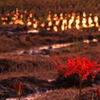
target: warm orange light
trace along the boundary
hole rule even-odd
[[[83,27],[87,28],[95,26],[98,27],[98,31],[100,31],[99,20],[99,18],[97,14],[94,15],[91,13],[87,15],[86,12],[83,12],[82,16],[81,17],[79,13],[77,13],[77,14],[73,12],[74,13],[69,14],[65,13],[67,14],[60,13],[60,14],[59,16],[56,12],[52,18],[51,14],[52,15],[50,11],[48,13],[47,19],[46,17],[47,26],[48,27],[47,30],[51,30],[51,26],[54,26],[52,27],[55,32],[59,31],[58,30],[57,26],[58,27],[62,28],[61,29],[61,30],[65,30],[73,28],[72,24],[73,25],[74,25],[75,28],[79,29]],[[33,20],[32,18],[33,16],[33,14],[31,13],[29,13],[29,16],[25,16],[25,14],[28,12],[25,10],[21,13],[20,13],[18,8],[16,8],[11,14],[11,19],[12,19],[9,23],[8,20],[8,16],[10,16],[10,14],[11,13],[5,14],[4,18],[2,15],[0,19],[1,19],[3,25],[8,24],[6,23],[13,24],[18,24],[30,26],[32,25],[34,27],[32,28],[45,27],[46,23],[45,25],[45,22],[42,22],[42,23],[35,19],[35,17]],[[40,18],[40,20],[42,19],[44,18]],[[80,23],[82,24],[80,27]],[[30,20],[32,19],[32,21]]]
[[[54,21],[58,20],[58,18],[57,14],[54,14],[54,16],[53,20],[56,20]]]
[[[60,20],[64,19],[63,18],[63,13],[61,13],[60,16]]]
[[[83,40],[83,43],[90,43],[90,41],[88,40]]]
[[[57,26],[53,26],[53,29],[56,33],[58,30]]]
[[[59,20],[56,20],[55,23],[56,26],[58,26],[60,22]]]
[[[33,17],[32,13],[30,13],[29,16],[31,19]]]
[[[25,15],[27,12],[25,9],[24,11]]]
[[[98,42],[98,39],[94,39],[91,41],[95,42]]]
[[[16,24],[24,25],[24,22],[20,19],[16,20],[15,19],[14,24]]]
[[[52,29],[49,27],[47,27],[48,32],[50,30]]]
[[[75,28],[76,26],[76,29],[80,29],[80,28],[79,24],[76,24]]]
[[[63,19],[62,22],[63,25],[67,25],[67,20],[65,19]]]
[[[6,22],[3,22],[2,25],[6,25]]]
[[[80,22],[80,20],[79,16],[77,16],[75,21],[78,26]]]
[[[44,27],[45,27],[45,23],[44,22],[39,26]]]
[[[88,27],[93,27],[94,26],[93,21],[91,17],[89,17],[88,20],[88,25],[89,23]],[[90,13],[90,15],[91,15],[91,14]]]
[[[68,17],[71,17],[70,13],[69,15],[68,13]]]
[[[52,26],[53,25],[51,20],[50,22],[49,20],[48,25],[48,26]]]
[[[34,18],[33,21],[34,22],[38,21]]]
[[[69,19],[68,28],[71,29],[72,27],[72,23],[75,21],[73,19]]]
[[[51,14],[49,14],[47,18],[47,21],[51,21]]]
[[[20,18],[23,18],[23,14],[22,15],[21,13]]]
[[[1,20],[4,20],[4,17],[1,17]]]
[[[30,19],[27,19],[27,24],[25,25],[30,26],[32,25],[32,21],[31,23]]]
[[[33,23],[33,28],[37,28],[38,27],[37,23]]]
[[[30,29],[32,30],[28,30],[27,33],[38,33],[40,31],[37,29]]]
[[[8,23],[11,25],[15,23],[12,21]]]
[[[80,17],[81,16],[77,15],[75,21],[76,25],[75,23],[75,28],[78,29],[80,29],[80,24],[79,26],[80,22]]]
[[[65,27],[64,29],[64,25],[61,25],[61,30],[64,31]]]
[[[83,16],[82,22],[82,26],[86,28],[87,27],[87,23],[86,25],[87,22],[87,19],[84,17]]]
[[[77,14],[73,12],[72,15],[73,16],[75,17],[76,15]]]
[[[94,21],[96,25],[97,28],[99,26],[99,22],[97,21],[99,21],[98,16],[94,16]]]
[[[83,17],[86,17],[86,12],[83,12]]]

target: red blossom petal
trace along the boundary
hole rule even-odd
[[[18,82],[15,83],[14,86],[15,91],[23,91],[23,84],[22,83],[18,81]]]
[[[56,66],[56,67],[60,74],[65,75],[63,76],[68,76],[75,73],[79,74],[79,76],[84,78],[84,80],[86,80],[88,75],[91,73],[95,74],[94,75],[93,77],[94,77],[96,73],[100,71],[100,66],[99,68],[100,64],[97,64],[97,62],[89,62],[91,61],[87,58],[82,58],[82,59],[78,57],[73,58],[75,59],[68,59],[64,61],[67,61],[67,64],[62,63],[60,60],[53,61],[52,59],[53,64]]]

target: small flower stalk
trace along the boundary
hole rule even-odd
[[[97,96],[98,100],[100,100],[100,87],[97,87]]]
[[[59,60],[58,59],[52,60],[51,61],[53,64],[57,69],[59,73],[65,77],[69,76],[70,75],[75,74],[75,73],[79,75],[80,82],[79,95],[79,100],[83,100],[81,98],[81,94],[82,84],[83,80],[87,80],[87,76],[91,74],[93,79],[94,77],[95,79],[96,74],[100,71],[100,64],[99,64],[96,62],[91,62],[88,58],[84,58],[76,57],[73,59],[68,59],[64,61],[67,63],[63,63]],[[98,90],[98,95],[100,98],[100,90]]]
[[[20,98],[22,94],[23,88],[23,84],[19,81],[14,84],[14,88],[17,94],[18,98],[18,100],[22,100]]]

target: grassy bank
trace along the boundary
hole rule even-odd
[[[100,8],[100,1],[98,0],[80,0],[82,1],[78,0],[54,0],[56,1],[52,0],[6,0],[8,1],[4,0],[0,0],[0,5],[1,13],[8,12],[9,12],[15,9],[15,8],[19,8],[20,11],[24,9],[25,9],[29,12],[32,12],[35,16],[44,15],[50,11],[53,13],[61,13],[61,12],[65,13],[80,12],[80,13],[84,11],[88,13],[91,12],[93,13],[94,11],[95,13],[99,12]]]

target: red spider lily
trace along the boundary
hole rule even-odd
[[[59,73],[65,76],[66,77],[70,75],[75,73],[79,75],[79,77],[84,78],[82,79],[86,80],[88,75],[92,73],[92,78],[95,78],[96,73],[100,71],[100,66],[99,68],[100,64],[97,64],[97,62],[89,62],[91,61],[87,58],[74,57],[76,58],[72,59],[69,59],[64,61],[68,64],[65,64],[58,60],[52,60],[53,64],[54,65],[55,65]]]
[[[97,62],[89,62],[91,61],[87,58],[74,57],[76,58],[72,59],[65,60],[65,61],[67,64],[60,62],[62,61],[56,60],[51,60],[53,64],[54,65],[55,65],[59,73],[66,77],[70,75],[75,74],[75,73],[79,75],[80,79],[80,83],[79,96],[79,100],[81,100],[81,95],[82,81],[83,79],[86,80],[88,75],[92,73],[92,78],[95,78],[95,75],[98,74],[96,73],[100,71],[100,64],[97,64]]]
[[[21,96],[23,89],[23,84],[22,83],[18,81],[18,83],[17,81],[14,85],[14,88],[18,96]]]
[[[98,86],[97,88],[97,95],[99,99],[100,97],[100,88]]]

